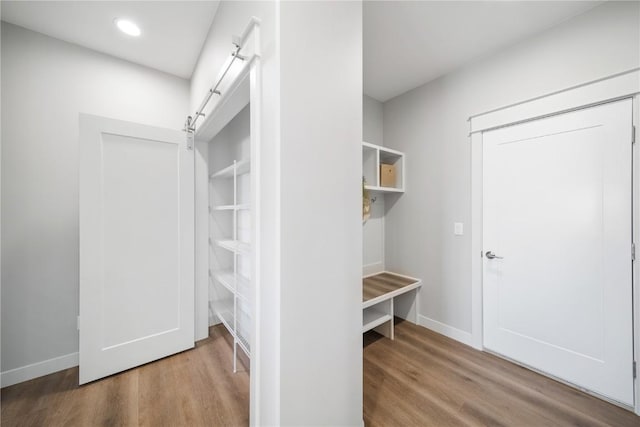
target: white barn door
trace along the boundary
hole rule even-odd
[[[80,334],[80,385],[193,347],[194,341],[194,151],[187,146],[186,134],[179,131],[157,128],[95,116],[81,115],[80,120]]]
[[[633,406],[632,257],[632,101],[624,100],[483,133],[483,181],[484,345],[487,349],[626,405]]]

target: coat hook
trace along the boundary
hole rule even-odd
[[[371,203],[375,203],[377,199],[377,197],[373,197],[371,200]]]

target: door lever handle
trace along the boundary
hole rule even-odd
[[[485,254],[485,256],[489,259],[502,259],[504,258],[500,256],[496,256],[492,251],[487,251]]]

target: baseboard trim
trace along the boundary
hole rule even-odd
[[[438,321],[429,318],[422,315],[418,315],[418,325],[422,326],[433,331],[467,345],[475,348],[473,344],[473,335],[470,333],[456,328]]]
[[[363,265],[363,276],[367,276],[379,273],[385,270],[384,268],[384,264],[381,260],[380,262],[379,262],[368,264]]]
[[[0,373],[0,387],[6,387],[66,369],[73,367],[78,366],[79,362],[79,353],[76,352],[55,358],[13,369],[6,371]]]

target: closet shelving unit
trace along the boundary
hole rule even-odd
[[[245,354],[250,358],[250,348],[251,306],[250,302],[251,280],[242,273],[240,267],[240,257],[251,255],[251,243],[241,239],[239,231],[240,226],[239,215],[243,212],[250,214],[250,204],[240,203],[239,190],[239,180],[241,176],[251,172],[250,160],[235,161],[229,166],[210,174],[210,184],[214,187],[219,186],[221,190],[232,191],[232,204],[212,205],[211,212],[232,216],[221,223],[228,224],[228,229],[218,230],[219,236],[212,235],[209,242],[216,247],[230,253],[232,260],[230,267],[209,271],[210,279],[221,286],[228,296],[219,297],[209,302],[211,311],[227,329],[233,338],[234,357],[233,362],[233,370],[237,372],[237,348],[240,347]]]
[[[384,193],[403,193],[405,180],[405,156],[402,152],[385,147],[365,142],[362,142],[363,170],[363,175],[365,179],[365,188],[371,192]],[[396,185],[393,187],[384,187],[380,185],[380,164],[391,164],[395,166],[396,172]]]

